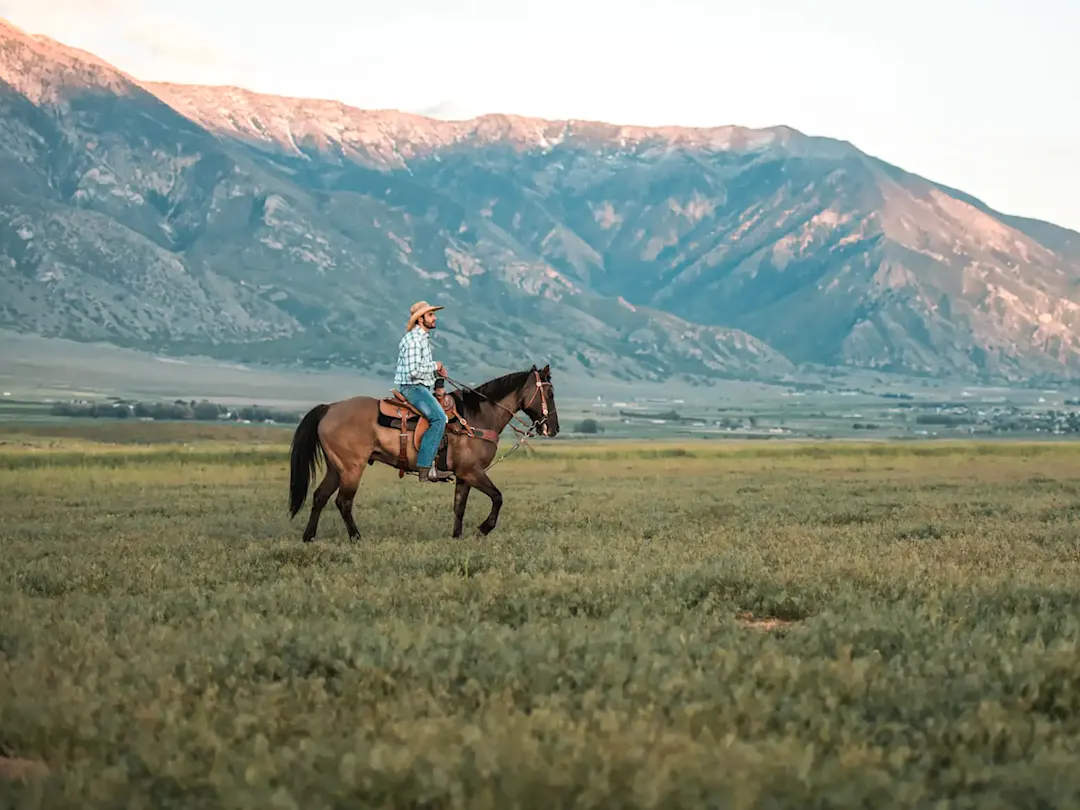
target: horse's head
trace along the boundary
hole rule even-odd
[[[539,428],[540,435],[552,437],[559,433],[559,422],[551,377],[550,366],[546,365],[541,369],[537,369],[534,365],[522,391],[523,403],[522,410],[533,420],[533,426]]]

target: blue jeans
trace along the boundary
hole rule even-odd
[[[445,412],[431,390],[425,386],[417,384],[412,384],[399,387],[400,393],[429,420],[430,425],[423,435],[418,451],[418,469],[430,468],[434,462],[435,456],[444,433],[447,422]]]

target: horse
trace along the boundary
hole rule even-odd
[[[352,541],[361,538],[352,513],[354,499],[365,469],[377,462],[399,469],[399,478],[416,470],[419,441],[429,422],[395,390],[394,397],[359,396],[315,406],[304,415],[294,433],[290,449],[289,516],[293,519],[304,503],[320,455],[327,472],[313,493],[310,516],[302,537],[304,543],[314,541],[321,511],[336,490],[335,503]],[[443,462],[439,466],[453,473],[455,480],[453,538],[461,538],[464,513],[471,488],[477,488],[491,499],[491,511],[478,528],[481,535],[487,535],[495,528],[504,497],[487,474],[497,450],[500,434],[520,410],[533,421],[523,438],[533,435],[538,428],[544,436],[553,437],[560,431],[549,364],[540,369],[534,367],[502,376],[475,387],[447,393],[437,385],[436,394],[447,415],[447,425],[437,458]]]

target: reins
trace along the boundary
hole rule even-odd
[[[533,370],[536,385],[533,395],[528,402],[523,404],[521,410],[530,406],[539,393],[541,399],[542,417],[529,425],[512,410],[500,402],[494,400],[477,390],[446,375],[443,378],[453,385],[459,390],[471,392],[509,413],[512,420],[517,420],[527,426],[525,430],[520,429],[510,421],[507,425],[516,432],[520,437],[514,445],[501,457],[494,460],[486,467],[485,471],[499,463],[536,435],[534,431],[546,424],[548,417],[548,410],[546,398],[543,392],[543,386],[552,384],[539,379],[539,371]]]

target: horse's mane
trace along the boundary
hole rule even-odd
[[[510,393],[521,388],[532,371],[528,370],[510,373],[488,381],[470,390],[454,391],[453,395],[457,401],[459,411],[468,419],[474,418],[479,415],[483,404],[489,400],[498,400]]]

